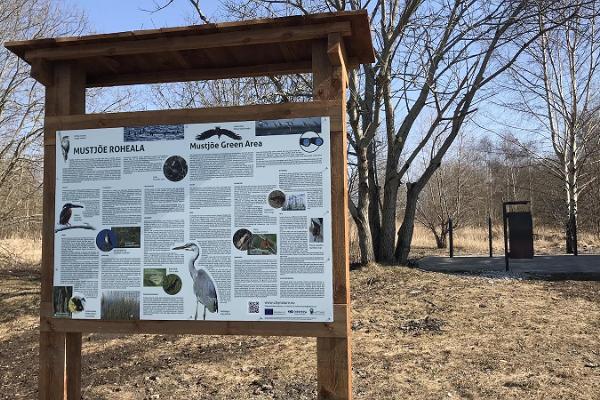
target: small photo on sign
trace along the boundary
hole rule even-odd
[[[284,211],[302,211],[306,210],[306,193],[294,193],[292,194],[287,194],[285,203],[282,209]]]
[[[273,208],[282,208],[285,203],[285,198],[286,200],[285,194],[280,190],[275,190],[269,193],[268,200],[269,205]]]
[[[166,276],[166,268],[145,268],[143,274],[143,287],[162,287],[163,283]]]
[[[182,280],[178,275],[174,274],[170,274],[165,277],[162,285],[163,289],[167,294],[172,295],[179,293],[182,287]]]
[[[73,286],[53,286],[53,301],[54,317],[65,317],[69,318],[73,315],[69,310],[69,301],[73,294]]]
[[[155,125],[136,127],[124,127],[124,142],[139,141],[150,141],[173,140],[184,140],[184,125],[179,124],[177,125]]]
[[[323,218],[310,218],[309,235],[309,242],[314,243],[323,243]]]
[[[111,290],[109,291],[103,291],[101,299],[101,319],[106,320],[140,320],[140,291],[123,291]]]
[[[109,252],[115,248],[117,244],[117,239],[115,233],[110,229],[103,229],[97,234],[96,239],[96,245],[98,249],[104,252]]]
[[[80,294],[75,294],[70,298],[68,306],[69,310],[72,314],[77,314],[83,312],[85,309],[86,304],[86,300],[84,296]]]
[[[252,238],[252,232],[247,229],[239,229],[234,233],[233,238],[233,243],[236,248],[241,251],[247,251],[250,245]]]
[[[253,234],[248,251],[248,255],[277,255],[277,234]]]
[[[116,237],[116,248],[140,248],[141,244],[141,229],[138,225],[137,227],[112,227],[111,229]]]
[[[180,156],[176,155],[168,158],[165,162],[163,166],[163,172],[165,177],[170,181],[174,182],[178,182],[185,178],[188,172],[188,166],[186,160]]]
[[[268,120],[256,121],[256,125],[255,132],[256,136],[288,135],[300,135],[306,132],[321,132],[321,117],[310,117],[308,118],[280,119],[274,120]]]

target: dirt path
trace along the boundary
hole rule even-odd
[[[457,276],[409,269],[372,266],[352,273],[354,316],[354,387],[356,399],[597,399],[600,392],[600,282],[560,282],[526,281]],[[240,337],[209,337],[148,335],[128,336],[84,335],[83,399],[314,399],[316,394],[314,340]],[[31,399],[36,397],[39,276],[35,265],[0,266],[0,399]]]

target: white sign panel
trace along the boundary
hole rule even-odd
[[[256,321],[263,320],[328,322],[333,320],[332,274],[330,137],[329,117],[182,125],[165,125],[62,131],[57,132],[56,167],[54,306],[55,317],[113,320],[195,320]]]

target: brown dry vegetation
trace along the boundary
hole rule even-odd
[[[383,267],[374,265],[352,272],[354,349],[354,390],[356,399],[597,399],[600,392],[600,282],[554,282],[460,276],[426,272],[402,267]],[[315,339],[139,335],[125,336],[84,334],[83,399],[315,399]],[[0,400],[36,398],[39,277],[38,267],[39,243],[12,241],[10,245],[14,254],[0,266],[0,385]]]
[[[456,230],[454,236],[455,255],[479,255],[486,256],[489,252],[487,227],[465,227]],[[536,254],[542,255],[565,254],[565,247],[564,232],[557,229],[543,226],[534,226],[534,246]],[[433,233],[418,223],[415,228],[412,246],[411,258],[417,259],[426,256],[437,255],[448,256],[449,249],[437,249]],[[587,232],[581,231],[578,238],[580,254],[600,254],[600,237]],[[493,251],[495,255],[503,256],[504,252],[503,234],[501,226],[495,226],[493,232]],[[357,263],[360,259],[358,252],[358,240],[355,227],[351,221],[351,246],[354,250],[351,254],[351,260]]]

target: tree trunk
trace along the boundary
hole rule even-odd
[[[575,155],[575,144],[571,143],[571,150],[568,154],[568,161],[565,167],[565,176],[567,208],[566,225],[566,254],[577,254],[577,225],[578,191],[577,173]]]
[[[397,200],[400,178],[396,172],[388,169],[386,173],[386,183],[384,189],[384,194],[382,214],[382,225],[380,243],[380,255],[381,261],[389,263],[395,262],[395,257],[394,255],[396,243],[396,232]],[[413,212],[413,222],[416,211],[416,203]]]
[[[371,226],[369,220],[370,204],[368,177],[369,169],[367,149],[364,147],[357,148],[357,158],[359,178],[358,197],[357,207],[351,207],[351,214],[356,224],[360,251],[361,264],[366,264],[375,261],[375,255],[373,249],[373,243],[372,239]]]
[[[400,228],[398,232],[398,240],[395,252],[395,257],[399,263],[405,265],[408,261],[408,256],[410,252],[413,234],[414,232],[414,223],[416,215],[417,203],[420,191],[414,184],[407,184],[407,192],[406,203],[403,220]]]
[[[568,207],[568,212],[566,226],[566,254],[577,254],[577,193],[571,193],[569,202]]]
[[[369,196],[368,218],[371,230],[370,233],[372,246],[372,250],[374,254],[375,260],[380,261],[381,257],[380,245],[381,241],[381,224],[380,201],[380,190],[377,172],[377,161],[374,141],[372,141],[369,146],[368,150],[368,168]]]
[[[375,255],[373,251],[373,244],[371,238],[371,234],[369,225],[368,220],[368,216],[365,221],[364,214],[360,213],[359,214],[358,218],[353,218],[356,224],[359,244],[360,254],[360,261],[363,266],[371,262],[375,262]]]
[[[447,236],[445,233],[441,233],[439,234],[436,232],[434,232],[435,239],[436,243],[437,249],[443,249],[447,248]]]

